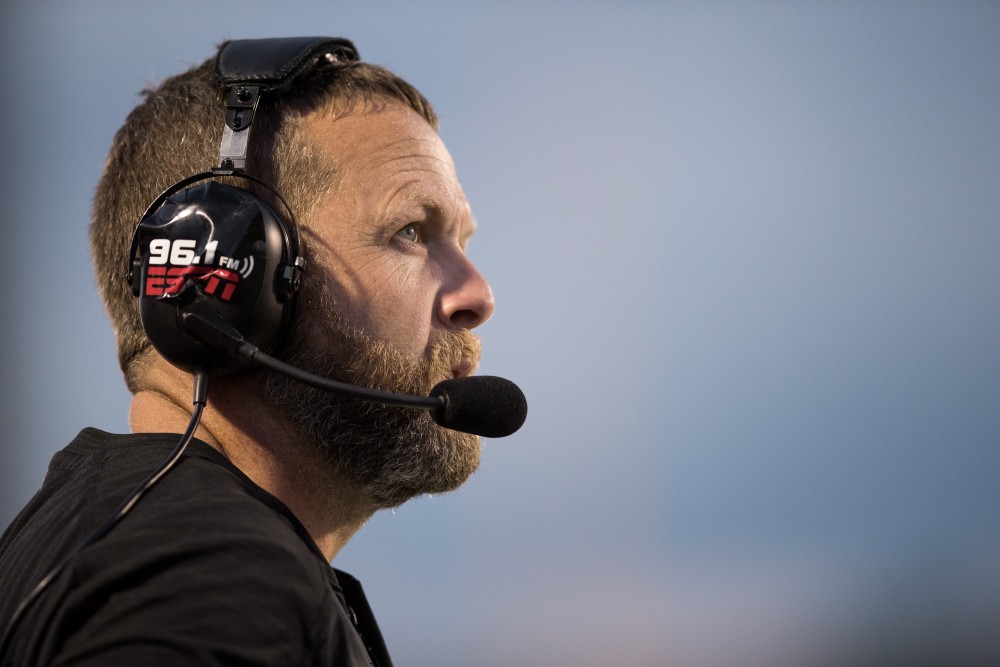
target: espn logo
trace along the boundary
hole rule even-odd
[[[146,275],[144,295],[148,297],[157,297],[172,296],[178,294],[187,280],[201,281],[205,283],[204,291],[225,301],[231,300],[240,277],[239,273],[227,269],[208,267],[200,265],[176,266],[157,266],[149,265]]]

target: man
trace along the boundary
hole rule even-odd
[[[42,489],[6,532],[0,545],[0,624],[7,628],[1,664],[107,665],[112,664],[324,665],[389,664],[388,654],[357,582],[327,565],[375,510],[395,506],[418,494],[455,489],[478,467],[478,437],[440,428],[423,412],[342,398],[261,370],[211,379],[210,399],[184,458],[99,538],[94,532],[169,453],[191,420],[191,374],[168,363],[149,343],[137,314],[136,299],[122,277],[135,224],[148,204],[168,185],[216,163],[226,95],[208,61],[149,90],[116,136],[95,199],[91,236],[98,281],[117,335],[120,363],[133,398],[129,420],[134,435],[111,435],[89,428],[54,458]],[[319,375],[382,390],[426,395],[438,381],[472,374],[477,364],[480,344],[470,331],[492,316],[492,290],[464,253],[475,224],[429,103],[414,88],[383,68],[360,62],[347,46],[308,60],[288,90],[256,111],[246,171],[273,185],[295,213],[307,266],[290,331],[277,352],[285,361]],[[65,558],[65,564],[12,621],[15,607]]]

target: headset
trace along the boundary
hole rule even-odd
[[[276,349],[287,334],[306,263],[300,253],[298,228],[288,204],[272,186],[245,172],[248,144],[258,103],[287,91],[299,74],[323,61],[348,63],[360,60],[355,46],[344,38],[300,37],[228,41],[220,47],[214,64],[218,83],[226,88],[225,119],[218,166],[172,184],[151,203],[139,221],[131,241],[126,278],[137,301],[142,325],[152,345],[165,359],[190,373],[199,368],[213,377],[246,370],[252,363],[247,359],[225,353],[191,335],[182,325],[188,312],[212,312],[265,354]],[[269,202],[247,189],[218,181],[222,177],[242,181],[269,192],[284,210],[282,216]]]

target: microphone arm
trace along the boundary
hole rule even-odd
[[[359,386],[321,377],[294,367],[260,351],[257,347],[243,340],[236,352],[259,366],[289,377],[305,384],[341,395],[403,407],[428,409],[436,412],[446,409],[447,400],[445,396],[433,396],[425,397],[393,393]]]
[[[321,377],[294,367],[266,354],[244,339],[242,335],[208,306],[196,304],[179,316],[181,329],[204,344],[229,354],[243,357],[255,364],[317,388],[350,397],[403,407],[429,410],[435,422],[446,428],[493,438],[507,436],[518,430],[526,419],[527,405],[523,392],[512,382],[500,377],[482,376],[449,379],[438,383],[427,397],[393,393],[354,385]]]
[[[241,334],[209,307],[198,304],[180,315],[180,326],[184,331],[203,343],[232,355],[244,357],[257,365],[287,376],[311,386],[341,395],[404,407],[419,408],[440,412],[445,409],[447,401],[446,397],[422,397],[388,392],[354,385],[317,376],[285,363],[265,353],[251,343],[245,340]]]

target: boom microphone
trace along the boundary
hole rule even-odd
[[[246,358],[257,365],[317,388],[350,397],[404,407],[430,410],[435,422],[446,428],[491,438],[504,437],[517,431],[526,420],[527,406],[525,395],[514,382],[495,376],[475,376],[445,380],[435,386],[428,397],[400,394],[362,387],[318,376],[275,359],[244,339],[238,332],[208,307],[200,308],[196,307],[183,314],[180,319],[181,328],[196,339],[211,347]]]
[[[431,390],[431,397],[440,397],[445,400],[444,407],[435,411],[434,418],[438,424],[447,428],[488,437],[504,437],[517,431],[525,421],[527,413],[526,398],[517,385],[509,380],[494,376],[473,376],[442,381]]]

